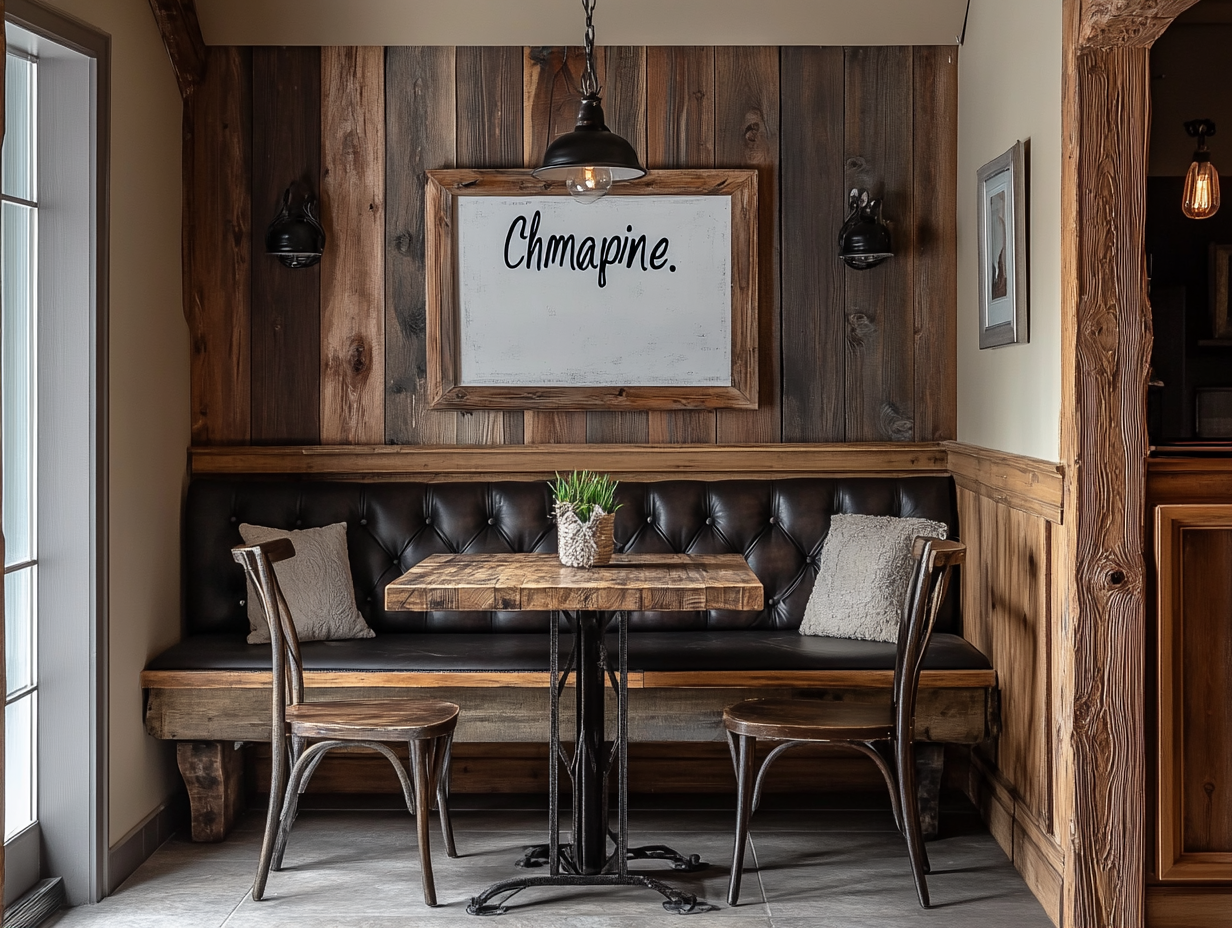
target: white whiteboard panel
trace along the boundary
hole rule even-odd
[[[457,201],[457,223],[461,382],[465,385],[556,386],[726,386],[732,383],[731,199],[727,196],[611,196],[588,205],[563,197],[460,196]]]

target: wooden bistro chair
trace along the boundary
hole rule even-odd
[[[271,780],[268,813],[258,870],[252,893],[254,901],[262,900],[270,870],[280,870],[289,834],[297,814],[299,797],[326,753],[334,748],[359,746],[378,751],[389,759],[399,776],[408,810],[416,817],[424,900],[429,907],[437,904],[430,858],[429,813],[435,795],[448,856],[457,857],[447,803],[451,745],[460,707],[445,701],[396,699],[305,702],[302,665],[298,637],[272,565],[295,555],[291,540],[281,539],[259,544],[233,547],[233,557],[244,569],[255,590],[270,629],[272,656]],[[385,742],[409,743],[411,777]]]
[[[906,839],[920,906],[930,907],[925,875],[929,870],[919,817],[914,754],[914,722],[917,691],[923,658],[954,567],[964,562],[964,544],[919,536],[912,547],[915,564],[900,622],[891,701],[881,706],[801,698],[750,699],[725,709],[724,719],[737,777],[737,819],[728,900],[733,907],[738,902],[750,813],[757,808],[767,770],[782,753],[797,745],[817,742],[846,744],[873,759],[889,787],[895,823]],[[779,742],[767,755],[754,779],[753,774],[756,742],[758,738]]]

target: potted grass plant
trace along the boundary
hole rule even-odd
[[[554,496],[560,561],[566,566],[583,568],[609,564],[614,551],[614,513],[620,506],[613,501],[618,483],[609,476],[586,471],[576,471],[567,476],[556,475],[556,480],[551,484]]]

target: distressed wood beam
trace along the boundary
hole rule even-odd
[[[1085,0],[1082,4],[1082,18],[1077,42],[1080,48],[1149,47],[1158,38],[1177,16],[1195,4],[1198,0]]]
[[[172,64],[182,98],[187,99],[204,78],[207,60],[207,52],[200,28],[194,0],[148,0]]]

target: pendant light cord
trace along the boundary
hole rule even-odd
[[[594,65],[594,28],[592,19],[596,0],[581,0],[586,16],[585,47],[586,64],[581,81],[582,96],[599,96],[600,90]]]

